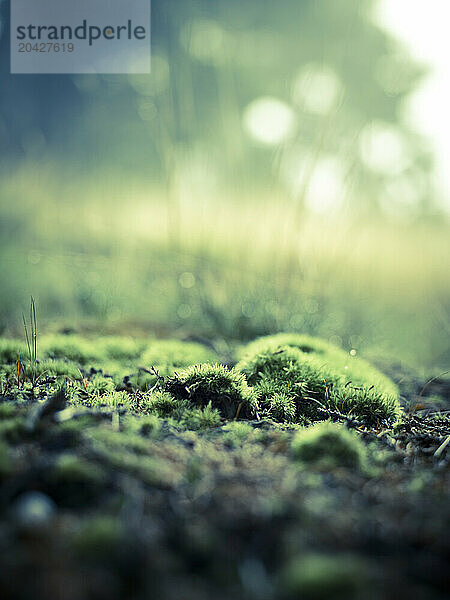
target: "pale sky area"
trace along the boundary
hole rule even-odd
[[[450,15],[450,0],[379,0],[373,19],[402,41],[415,59],[431,68],[431,72],[416,91],[409,99],[404,109],[402,117],[409,125],[429,137],[436,155],[437,185],[440,199],[450,214],[450,119],[449,115],[450,105],[450,37],[449,33]]]

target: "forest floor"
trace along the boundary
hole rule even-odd
[[[19,343],[2,340],[0,377],[0,596],[3,600],[24,599],[67,600],[96,599],[218,600],[339,599],[443,599],[448,589],[449,521],[449,489],[450,381],[447,374],[428,379],[398,365],[378,365],[399,386],[403,415],[397,425],[369,424],[337,414],[323,415],[354,431],[363,445],[367,462],[363,468],[332,462],[298,461],[292,443],[303,427],[266,418],[227,420],[212,407],[199,409],[172,403],[161,397],[148,403],[149,395],[177,365],[179,353],[186,355],[186,363],[211,360],[211,353],[230,366],[236,359],[214,345],[184,344],[174,341],[144,350],[137,341],[103,340],[101,350],[89,339],[77,338],[66,344],[59,338],[44,342],[43,358],[23,361],[26,349]]]

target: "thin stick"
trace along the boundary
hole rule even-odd
[[[446,371],[441,373],[432,378],[428,381],[426,383],[423,387],[421,391],[417,397],[416,401],[417,403],[420,399],[425,390],[428,386],[430,384],[434,381],[438,379],[442,376],[445,375],[450,372],[449,370]]]

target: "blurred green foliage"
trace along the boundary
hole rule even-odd
[[[431,177],[432,158],[426,143],[399,120],[403,102],[425,73],[396,41],[374,24],[371,16],[374,2],[367,0],[206,1],[152,1],[152,73],[148,76],[11,76],[8,63],[8,3],[0,2],[0,69],[3,89],[0,98],[0,330],[17,334],[30,294],[37,297],[41,330],[94,330],[141,335],[147,332],[211,338],[225,349],[230,340],[244,340],[282,330],[321,335],[349,349],[440,367],[448,362],[448,226],[438,214]]]
[[[403,203],[419,212],[433,201],[427,195],[427,175],[432,157],[423,140],[402,125],[397,117],[404,97],[414,89],[424,71],[421,65],[414,64],[400,44],[374,24],[372,18],[373,0],[284,0],[276,4],[266,0],[224,1],[195,0],[166,2],[155,0],[152,4],[152,75],[111,76],[93,75],[65,77],[33,76],[22,78],[2,74],[6,84],[0,102],[0,122],[5,131],[3,149],[8,167],[20,160],[45,162],[78,176],[101,172],[104,178],[116,174],[167,187],[168,200],[176,205],[182,196],[213,195],[218,188],[233,193],[272,186],[282,190],[297,204],[318,202],[307,195],[308,186],[320,188],[320,175],[333,179],[337,190],[353,203],[352,210],[377,206],[388,193],[390,198],[405,185],[405,176],[412,179],[414,190],[402,191],[411,197]],[[4,3],[4,45],[7,41],[7,7]],[[104,194],[97,201],[108,201]]]

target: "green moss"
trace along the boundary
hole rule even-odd
[[[81,379],[81,374],[79,368],[73,363],[61,359],[59,360],[41,360],[37,366],[37,370],[38,374],[49,376],[65,377],[73,379]]]
[[[248,423],[242,422],[229,422],[223,429],[224,434],[223,439],[226,445],[233,448],[241,447],[253,434],[253,428]]]
[[[345,386],[336,386],[331,390],[328,400],[328,406],[332,409],[346,414],[358,416],[367,423],[372,424],[376,424],[385,420],[393,420],[400,416],[400,409],[397,397],[386,395],[380,395],[379,391],[373,387],[356,387],[352,385]]]
[[[127,408],[133,408],[133,404],[132,400],[127,392],[121,391],[108,391],[97,400],[103,405],[108,406],[114,409]]]
[[[125,431],[139,434],[146,438],[152,438],[157,436],[161,429],[161,420],[155,415],[143,415],[139,417],[131,416],[125,416],[122,420],[122,424]]]
[[[83,337],[76,335],[47,335],[38,339],[38,351],[40,356],[52,359],[63,359],[72,361],[81,365],[85,365],[96,360],[101,360],[105,358],[100,347],[97,347],[95,343]]]
[[[292,559],[283,571],[281,579],[283,590],[288,598],[303,598],[307,600],[327,600],[331,598],[335,600],[347,600],[358,597],[362,587],[366,582],[366,564],[355,556],[329,556],[318,554],[309,554]]]
[[[146,346],[146,342],[142,340],[136,340],[131,338],[123,337],[112,336],[100,338],[96,341],[96,346],[99,350],[99,352],[107,358],[117,361],[128,361],[136,359],[140,357]]]
[[[17,406],[12,402],[0,402],[0,421],[4,419],[7,419],[16,416],[16,415],[18,411]]]
[[[158,416],[164,418],[172,416],[180,407],[180,401],[174,398],[170,393],[157,391],[151,394],[148,398],[146,405],[149,411]]]
[[[17,363],[19,354],[22,360],[26,359],[28,356],[28,352],[27,347],[25,343],[18,340],[0,338],[0,364],[5,364]]]
[[[202,408],[193,408],[191,403],[187,400],[174,398],[170,393],[162,391],[156,391],[141,401],[142,410],[148,411],[157,416],[164,419],[168,419],[178,428],[193,430],[207,429],[219,425],[221,421],[219,410],[213,408],[210,403],[206,406]]]
[[[139,370],[136,373],[126,374],[127,385],[131,387],[134,390],[139,390],[145,392],[147,392],[153,389],[158,381],[158,375]],[[161,377],[172,375],[172,370],[159,366],[158,369],[158,373]],[[117,383],[121,382],[123,386],[123,376],[114,378]]]
[[[32,381],[35,375],[41,379],[47,377],[53,377],[75,379],[81,379],[81,371],[75,363],[66,361],[62,359],[55,360],[51,359],[44,359],[38,361],[36,365],[30,365],[28,360],[21,362],[21,373],[20,378],[21,384]],[[17,365],[3,365],[2,370],[4,376],[12,378],[17,382]]]
[[[51,476],[61,484],[68,483],[97,484],[103,483],[104,477],[102,470],[96,465],[85,460],[71,453],[66,453],[59,456],[53,466]]]
[[[38,341],[38,351],[41,358],[60,359],[69,360],[83,366],[91,364],[99,365],[112,361],[119,363],[129,363],[134,361],[145,367],[164,365],[169,365],[173,367],[181,367],[217,359],[216,354],[211,350],[199,344],[174,340],[138,340],[128,337],[110,336],[97,338],[92,340],[78,335],[51,335],[41,336]],[[25,346],[14,340],[0,340],[0,360],[3,353],[8,359],[3,362],[16,362],[19,349],[26,350]]]
[[[205,364],[190,367],[177,373],[165,382],[165,390],[179,400],[188,400],[196,405],[204,407],[211,403],[212,408],[217,408],[225,418],[232,419],[238,416],[244,417],[253,416],[258,409],[257,394],[248,386],[243,374],[234,369],[228,369],[225,365],[213,364],[215,365]]]
[[[111,517],[104,516],[87,519],[73,537],[72,543],[76,553],[85,559],[94,560],[106,560],[110,559],[112,554],[116,552],[121,543],[124,538],[124,533],[122,525],[120,521]]]
[[[341,425],[328,422],[322,422],[296,433],[291,444],[291,449],[294,459],[303,464],[311,465],[320,469],[331,470],[340,467],[354,469],[363,472],[367,472],[367,451],[357,434],[347,429]]]
[[[11,444],[17,444],[23,441],[23,437],[25,433],[25,421],[23,417],[19,416],[15,416],[13,417],[0,419],[0,440],[3,440]]]
[[[221,417],[219,411],[213,408],[212,407],[210,402],[205,408],[196,408],[186,409],[182,414],[179,419],[178,425],[189,430],[195,431],[200,430],[204,430],[218,426],[221,422]]]
[[[176,367],[185,367],[190,365],[203,363],[217,360],[217,355],[211,350],[200,344],[175,340],[152,340],[148,345],[141,358],[144,367],[158,366],[161,365]]]
[[[86,384],[85,390],[89,394],[96,394],[101,395],[113,392],[115,391],[115,384],[112,378],[104,376],[100,374],[95,374]]]
[[[138,429],[131,430],[126,422],[125,428],[120,431],[115,431],[106,425],[90,429],[84,435],[84,439],[106,466],[109,471],[114,473],[118,471],[136,476],[145,483],[156,487],[165,488],[170,487],[179,475],[174,471],[172,463],[167,460],[156,455],[151,440],[142,436]]]
[[[91,340],[75,335],[53,335],[40,337],[38,343],[39,361],[35,368],[41,380],[49,376],[74,381],[69,400],[90,405],[108,406],[183,421],[182,426],[195,428],[217,424],[217,415],[204,410],[211,400],[211,411],[217,410],[229,420],[238,416],[249,418],[257,414],[277,422],[302,424],[326,418],[323,407],[376,422],[395,418],[399,413],[398,394],[393,383],[368,364],[319,339],[291,334],[281,334],[257,340],[246,347],[237,368],[230,370],[223,366],[204,363],[216,359],[216,353],[202,345],[174,340],[134,340],[128,337],[103,337]],[[1,340],[5,360],[15,360],[3,366],[3,387],[16,380],[15,355],[22,343],[11,340]],[[35,370],[24,359],[20,384],[23,391],[27,391]],[[139,393],[151,391],[166,378],[164,392],[171,392],[171,397],[151,394],[148,398]],[[93,361],[102,371],[87,377],[88,365]],[[186,411],[201,408],[203,413]],[[192,366],[202,361],[203,366]],[[249,386],[241,375],[246,375]],[[154,365],[156,371],[148,373]],[[257,398],[262,399],[259,408]],[[189,406],[179,402],[190,402]],[[78,383],[84,377],[83,385]]]
[[[267,401],[267,408],[268,416],[278,422],[294,423],[296,419],[296,405],[294,400],[288,393],[278,392],[269,397]]]
[[[114,450],[109,450],[105,457],[108,461],[110,468],[132,475],[142,480],[143,483],[162,489],[166,489],[172,487],[179,478],[179,474],[173,471],[173,464],[155,456],[139,455],[121,448]]]
[[[11,467],[11,462],[9,454],[8,446],[0,439],[0,480],[9,474]]]
[[[107,426],[100,426],[89,430],[87,437],[97,450],[107,457],[108,453],[114,450],[121,450],[125,453],[128,451],[141,455],[145,455],[148,450],[148,440],[144,439],[136,430],[132,431],[129,429],[125,431],[115,431]]]
[[[241,359],[235,369],[245,374],[250,385],[254,386],[260,395],[263,408],[273,415],[274,419],[300,422],[304,419],[317,420],[324,419],[324,414],[319,409],[324,407],[360,417],[369,420],[393,420],[399,417],[400,409],[398,398],[399,394],[395,384],[367,362],[350,355],[323,340],[307,336],[292,334],[281,334],[262,338],[248,345],[243,351]],[[286,407],[282,408],[283,399],[286,399]],[[292,400],[295,404],[295,416],[293,412]]]

